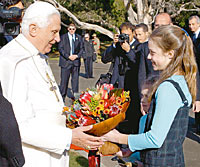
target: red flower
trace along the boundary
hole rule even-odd
[[[108,108],[110,105],[109,100],[104,100],[104,108]]]
[[[100,89],[102,89],[100,91],[102,94],[102,99],[108,99],[108,95],[111,90],[114,89],[113,85],[111,84],[103,84]]]
[[[90,117],[85,116],[81,116],[79,119],[78,124],[80,126],[85,126],[89,125],[97,123],[96,122],[96,121]]]
[[[84,115],[82,113],[80,110],[76,110],[75,113],[78,118]]]
[[[87,92],[83,93],[85,94],[81,94],[79,100],[82,104],[87,103],[87,101],[91,102],[91,99],[92,95],[91,95]]]
[[[113,117],[119,113],[120,111],[117,105],[114,104],[114,105],[110,107],[110,111],[109,116],[112,117]]]

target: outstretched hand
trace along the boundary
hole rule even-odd
[[[104,135],[103,134],[104,141],[108,141],[121,144],[127,144],[128,142],[128,135],[124,134],[123,134],[119,132],[115,129],[112,130]]]
[[[97,137],[89,135],[85,133],[83,133],[91,129],[93,127],[91,126],[84,126],[82,127],[78,127],[74,129],[72,129],[72,144],[73,144],[80,147],[91,150],[95,150],[102,146],[103,144],[103,138],[101,137]]]

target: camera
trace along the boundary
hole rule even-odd
[[[16,7],[13,7],[9,9],[5,9],[2,3],[0,3],[0,34],[6,35],[10,35],[14,36],[19,34],[20,32],[20,24],[16,22],[13,21],[20,18],[21,18],[22,14],[22,10]]]
[[[120,43],[124,43],[126,41],[128,44],[129,42],[129,35],[124,33],[123,33],[118,36],[118,40]]]

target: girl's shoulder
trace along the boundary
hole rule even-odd
[[[156,97],[159,94],[164,95],[169,98],[172,98],[172,96],[176,96],[178,97],[180,96],[177,90],[172,83],[165,81],[163,82],[159,85],[157,90],[156,93]],[[189,101],[190,103],[191,99],[191,95],[190,93],[185,79],[184,76],[179,75],[175,75],[167,79],[172,80],[178,83],[181,89],[186,97]]]

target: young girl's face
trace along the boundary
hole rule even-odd
[[[150,87],[151,86],[147,85],[145,86],[144,86],[141,92],[142,96],[141,101],[141,112],[144,116],[147,112],[148,114],[148,110],[150,106],[150,102],[148,100],[148,92],[150,88]]]
[[[169,55],[169,54],[163,52],[162,49],[157,46],[153,41],[154,40],[149,40],[149,44],[148,42],[149,47],[149,51],[150,51],[148,56],[147,58],[151,60],[152,64],[154,70],[164,70],[167,66],[171,60],[170,56]]]

